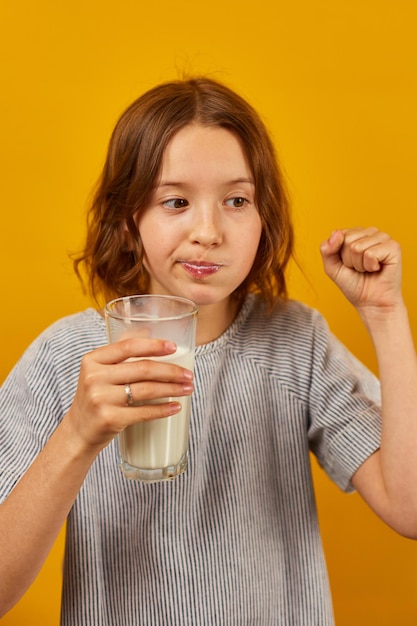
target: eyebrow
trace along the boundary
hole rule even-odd
[[[177,181],[162,180],[154,186],[156,187],[154,188],[167,187],[173,186],[171,187],[187,186],[188,183]],[[232,185],[240,183],[245,183],[253,185],[255,184],[253,179],[248,177],[239,177],[226,182],[225,180],[224,185]]]

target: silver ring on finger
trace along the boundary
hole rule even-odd
[[[126,401],[127,406],[131,407],[135,405],[134,400],[130,384],[126,384],[124,388],[127,399],[127,403]]]

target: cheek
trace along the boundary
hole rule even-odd
[[[253,222],[248,229],[246,238],[240,241],[240,245],[245,247],[247,252],[247,256],[250,256],[253,262],[257,252],[261,238],[262,232],[262,226],[260,217],[258,215],[258,218],[253,220]]]
[[[149,271],[157,272],[167,265],[167,263],[171,262],[173,255],[173,238],[168,236],[167,237],[156,228],[155,228],[150,232],[144,232],[142,240],[143,252],[143,263],[146,269]]]

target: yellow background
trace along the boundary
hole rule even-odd
[[[410,0],[286,0],[214,0],[202,3],[191,0],[148,2],[137,0],[40,0],[36,2],[3,0],[0,19],[1,73],[1,197],[0,262],[1,295],[0,379],[4,377],[31,339],[54,320],[88,305],[74,276],[66,253],[81,246],[87,197],[100,169],[111,129],[122,110],[143,91],[182,72],[209,73],[240,91],[262,114],[272,132],[286,172],[294,206],[298,255],[306,276],[294,268],[291,274],[291,294],[320,309],[343,341],[374,370],[372,349],[355,313],[323,274],[317,246],[334,228],[350,225],[377,225],[402,242],[404,254],[404,288],[413,325],[417,323],[415,268],[417,129],[416,45],[417,5]],[[318,501],[338,626],[413,625],[417,624],[417,544],[393,534],[364,506],[356,495],[343,496],[315,466]],[[6,626],[40,623],[46,626],[58,623],[61,563],[63,547],[63,532],[34,586],[2,622]]]

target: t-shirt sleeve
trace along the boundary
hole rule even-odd
[[[39,338],[28,349],[6,379],[0,390],[0,502],[4,501],[18,481],[42,449],[62,418],[64,410],[62,404],[54,357],[48,341]]]
[[[381,431],[381,411],[380,388],[378,379],[332,335],[322,317],[318,313],[315,322],[314,341],[309,399],[309,446],[320,464],[332,480],[342,489],[348,492],[354,490],[350,479],[364,461],[380,447]]]
[[[94,309],[90,308],[83,312],[62,318],[47,328],[43,332],[28,348],[0,388],[0,502],[5,499],[18,481],[41,451],[71,405],[76,391],[81,361],[85,354],[107,343],[107,338],[104,320]]]

